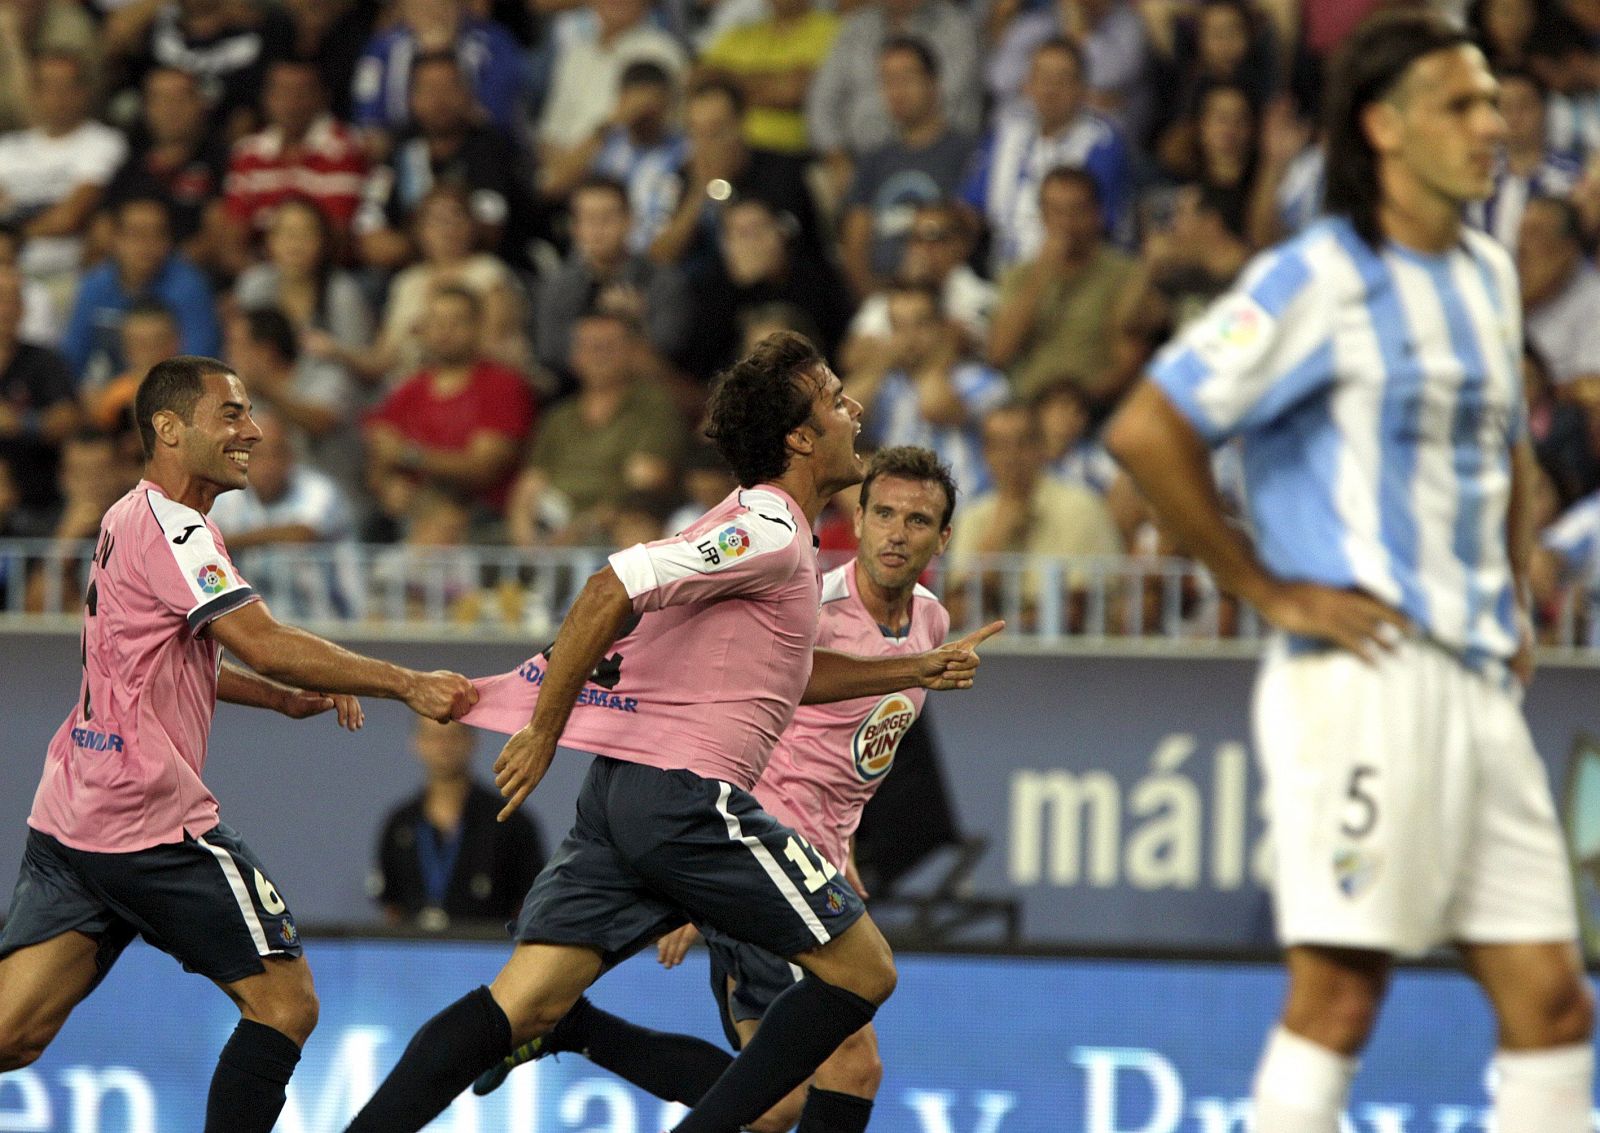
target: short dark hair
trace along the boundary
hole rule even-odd
[[[881,46],[878,53],[880,59],[892,53],[900,52],[912,55],[917,59],[927,77],[935,80],[941,75],[938,57],[926,41],[919,37],[901,34],[888,37]]]
[[[266,346],[273,350],[284,364],[292,366],[298,362],[300,356],[299,337],[292,321],[281,308],[273,306],[246,309],[242,314],[248,336],[252,342]]]
[[[153,416],[156,412],[173,411],[187,424],[192,424],[195,406],[204,391],[203,379],[210,374],[233,374],[232,369],[219,359],[200,356],[181,355],[162,361],[153,367],[141,382],[136,393],[134,410],[142,448],[147,461],[154,455],[156,444]]]
[[[648,86],[671,90],[674,84],[670,72],[657,61],[646,59],[639,59],[630,63],[622,70],[618,82],[618,90],[641,86]]]
[[[944,492],[945,502],[940,521],[941,531],[950,526],[957,499],[958,490],[950,467],[939,460],[936,454],[928,449],[916,446],[894,446],[876,451],[869,464],[860,492],[860,505],[864,510],[868,505],[870,489],[877,479],[885,477],[937,484]]]
[[[732,80],[724,76],[713,72],[695,82],[688,92],[688,100],[693,100],[709,95],[720,95],[728,100],[736,117],[744,119],[748,103],[742,88]]]
[[[574,200],[578,194],[588,192],[606,192],[615,195],[625,210],[631,212],[631,203],[629,199],[627,187],[620,181],[614,178],[600,174],[588,174],[574,186],[568,197],[569,203]]]
[[[1048,170],[1039,183],[1039,191],[1041,198],[1046,187],[1054,183],[1063,183],[1079,186],[1090,196],[1096,208],[1103,208],[1103,199],[1099,184],[1091,173],[1081,167],[1070,165],[1057,165]]]
[[[790,456],[786,442],[787,435],[812,417],[817,386],[806,374],[824,361],[811,341],[793,332],[782,331],[769,335],[747,356],[717,376],[709,399],[705,435],[714,442],[743,488],[780,477],[788,467]]]
[[[1377,157],[1361,121],[1368,106],[1386,99],[1416,61],[1433,53],[1473,43],[1469,35],[1434,13],[1416,10],[1385,11],[1363,22],[1348,38],[1329,72],[1326,97],[1326,175],[1325,208],[1329,214],[1346,216],[1363,240],[1375,248],[1383,241],[1379,220],[1380,192]]]

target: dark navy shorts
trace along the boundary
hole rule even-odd
[[[824,945],[855,922],[865,911],[854,891],[802,837],[767,814],[750,794],[723,781],[707,779],[686,770],[665,770],[595,755],[577,803],[576,823],[533,884],[513,931],[519,941],[586,946],[600,951],[607,966],[620,962],[663,934],[690,920],[786,958]]]
[[[94,853],[73,849],[32,828],[0,941],[0,957],[75,930],[100,941],[98,982],[136,935],[175,957],[188,969],[225,985],[262,972],[266,956],[298,957],[303,951],[293,917],[258,858],[232,829],[222,823],[203,835],[130,853]]]
[[[803,970],[782,957],[750,944],[743,943],[707,926],[702,932],[710,954],[710,974],[711,986],[718,1005],[724,1031],[735,1051],[742,1048],[742,1042],[734,1023],[762,1019],[775,999],[804,977]]]

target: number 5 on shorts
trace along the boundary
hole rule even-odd
[[[1363,785],[1364,778],[1378,775],[1378,769],[1370,765],[1358,765],[1352,768],[1345,795],[1345,817],[1340,828],[1343,834],[1352,838],[1358,838],[1370,833],[1375,826],[1379,816],[1377,800]]]
[[[815,850],[808,842],[796,835],[791,835],[785,849],[785,855],[801,872],[807,893],[815,892],[837,874],[836,868],[819,854]],[[820,870],[812,861],[812,856],[821,866]]]

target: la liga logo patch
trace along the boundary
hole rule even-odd
[[[751,541],[749,533],[739,525],[731,525],[720,532],[717,537],[717,544],[722,553],[729,558],[738,558],[749,550]]]
[[[228,577],[221,563],[211,562],[203,566],[197,571],[196,578],[201,590],[208,595],[218,594],[228,586]]]

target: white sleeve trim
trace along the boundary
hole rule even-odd
[[[655,543],[638,545],[612,555],[609,561],[633,599],[644,593],[693,576],[713,575],[748,566],[754,559],[787,549],[798,536],[791,518],[775,518],[747,510],[698,533]]]
[[[191,629],[196,632],[209,620],[240,605],[254,592],[216,543],[205,517],[192,508],[172,500],[158,492],[146,489],[146,500],[162,532],[162,542],[185,581],[194,602],[187,615]]]
[[[612,554],[608,560],[614,572],[622,583],[630,599],[637,598],[641,594],[655,588],[658,584],[648,547],[644,544],[638,544]]]

